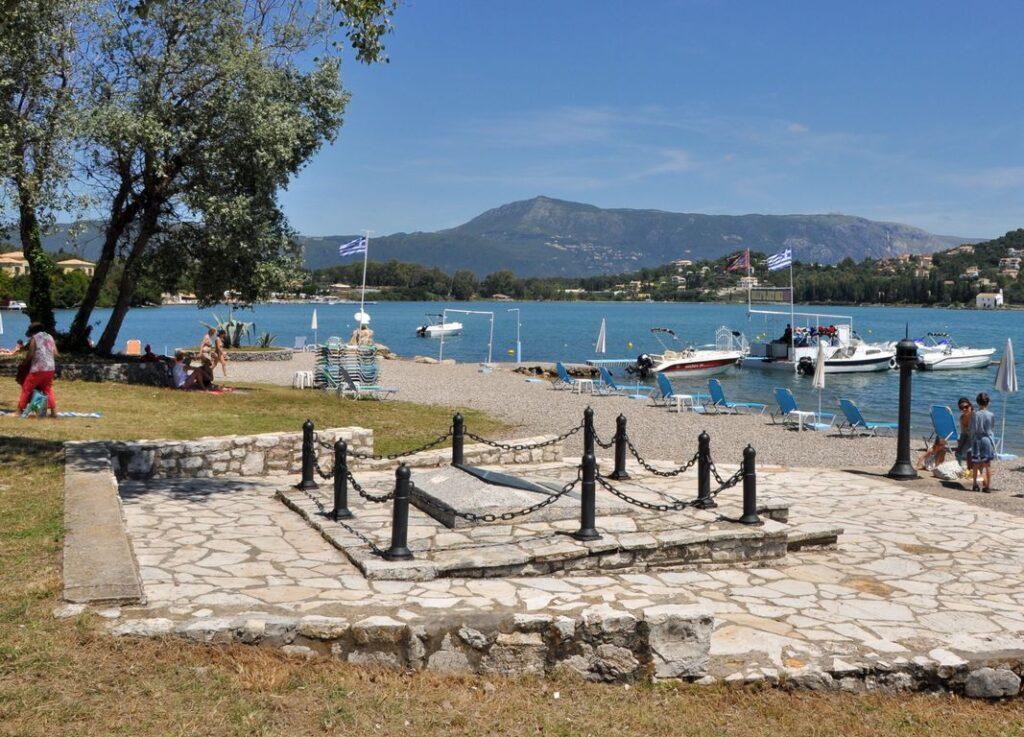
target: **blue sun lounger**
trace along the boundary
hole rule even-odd
[[[557,389],[564,388],[572,389],[576,385],[576,380],[571,377],[562,362],[556,362],[555,366],[556,370],[557,376],[552,382],[552,386]]]
[[[779,411],[771,413],[773,423],[779,420],[785,425],[793,425],[799,428],[805,428],[817,430],[827,430],[833,427],[835,416],[829,413],[818,413],[807,411],[800,411],[795,398],[790,389],[777,387],[773,391]]]
[[[866,420],[858,407],[851,400],[840,398],[839,404],[845,418],[837,427],[841,434],[846,430],[851,434],[866,434],[877,436],[879,430],[887,430],[895,432],[899,425],[895,422],[877,421]]]
[[[655,373],[656,386],[649,396],[655,404],[666,406],[672,404],[677,405],[680,409],[684,406],[698,412],[703,412],[704,408],[700,404],[711,398],[707,394],[697,393],[691,394],[683,392],[677,392],[666,375],[662,373]]]
[[[638,384],[632,387],[619,387],[606,367],[599,367],[599,371],[601,382],[597,389],[598,393],[605,395],[612,395],[625,396],[633,399],[646,400],[652,395],[649,389],[641,393],[639,389],[648,389]]]
[[[735,413],[756,411],[762,414],[766,409],[766,405],[762,403],[750,402],[732,402],[727,399],[723,388],[720,381],[716,378],[711,378],[709,382],[710,400],[705,403],[705,408],[719,412],[729,410]]]

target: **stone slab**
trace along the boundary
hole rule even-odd
[[[125,528],[118,493],[118,485],[111,466],[109,454],[104,444],[70,443],[66,445],[64,493],[64,525],[66,530],[63,553],[63,599],[77,603],[143,603],[143,591],[138,569]]]
[[[456,511],[474,514],[480,516],[490,514],[496,515],[528,507],[555,493],[550,488],[542,489],[538,484],[535,491],[489,483],[474,475],[454,466],[414,472],[412,479],[418,493],[413,495],[413,504],[447,527],[453,529],[470,527],[486,523],[479,521],[471,521],[457,515]],[[572,519],[579,516],[579,500],[571,493],[530,515],[534,521],[551,521]]]

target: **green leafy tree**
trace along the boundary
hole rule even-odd
[[[30,269],[28,303],[29,316],[53,331],[55,322],[51,298],[55,266],[42,247],[42,230],[53,218],[53,214],[71,201],[66,184],[73,165],[73,142],[77,131],[78,113],[75,105],[74,56],[78,39],[76,31],[85,4],[76,0],[10,0],[0,5],[0,185],[0,212],[8,222],[16,222],[21,247]]]
[[[340,84],[339,32],[343,32],[365,62],[380,60],[394,5],[390,0],[338,0],[327,6],[302,0],[203,0],[105,0],[97,11],[93,25],[97,54],[88,79],[89,130],[83,157],[88,179],[97,191],[109,192],[105,233],[96,271],[72,325],[69,341],[80,346],[87,340],[90,319],[116,263],[123,264],[110,317],[96,350],[109,353],[151,259],[177,265],[169,277],[190,279],[204,305],[220,301],[228,289],[235,300],[249,302],[284,286],[296,267],[295,241],[277,202],[277,193],[323,144],[335,138],[348,97]]]

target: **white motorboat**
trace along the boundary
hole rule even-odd
[[[28,307],[26,303],[22,301],[12,300],[8,300],[4,301],[0,301],[0,309],[4,310],[19,311],[27,310]]]
[[[787,331],[778,339],[757,341],[751,344],[749,356],[744,360],[744,366],[754,368],[795,370],[809,375],[813,374],[818,353],[819,342],[823,343],[826,351],[825,373],[857,373],[885,371],[895,367],[895,350],[892,346],[867,343],[854,333],[851,318],[844,316],[808,313],[750,310],[751,314],[771,315],[788,319],[807,318],[808,327],[787,327]],[[825,322],[837,319],[841,321],[837,323]]]
[[[740,347],[720,346],[721,340],[717,341],[715,348],[694,348],[686,345],[678,349],[669,348],[659,336],[666,335],[677,342],[682,343],[674,331],[666,328],[652,328],[652,332],[664,349],[661,353],[641,354],[637,359],[635,364],[627,369],[632,373],[638,373],[642,378],[652,373],[665,373],[700,378],[719,374],[742,362],[744,352]],[[745,345],[744,339],[739,344]],[[732,337],[732,331],[728,331]]]
[[[459,334],[463,328],[463,323],[456,321],[446,321],[443,314],[433,315],[428,314],[427,316],[431,321],[417,328],[416,333],[421,337],[439,337]]]
[[[933,332],[927,334],[926,338],[915,340],[918,347],[918,358],[917,367],[922,370],[949,370],[982,368],[990,365],[996,348],[975,348],[958,346],[948,334]]]

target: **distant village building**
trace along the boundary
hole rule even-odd
[[[975,252],[974,246],[972,245],[965,244],[950,250],[948,253],[952,255],[973,255]]]
[[[978,309],[998,309],[1004,305],[1003,293],[1001,289],[997,292],[981,292],[976,297],[976,305]]]
[[[930,276],[931,270],[928,268],[919,267],[914,270],[913,274],[915,278],[927,278]]]
[[[758,278],[755,276],[744,276],[739,279],[739,284],[741,288],[746,289],[752,288],[758,286],[759,282]]]
[[[0,270],[12,276],[17,276],[29,273],[29,265],[27,260],[21,251],[11,251],[9,252],[0,253]]]
[[[693,260],[679,259],[671,262],[671,264],[679,271],[689,267],[693,267]]]
[[[1008,268],[1020,270],[1022,259],[1019,257],[1005,257],[1000,259],[999,264],[999,269],[1004,269]]]
[[[978,266],[968,266],[962,275],[963,278],[972,279],[976,278],[980,275],[980,271]]]
[[[1019,276],[1019,268],[1003,268],[1000,273],[1008,278],[1016,280]]]
[[[83,272],[87,277],[92,277],[94,273],[96,264],[89,261],[77,258],[69,258],[56,262],[56,266],[60,269],[62,273],[69,273],[75,271]]]

